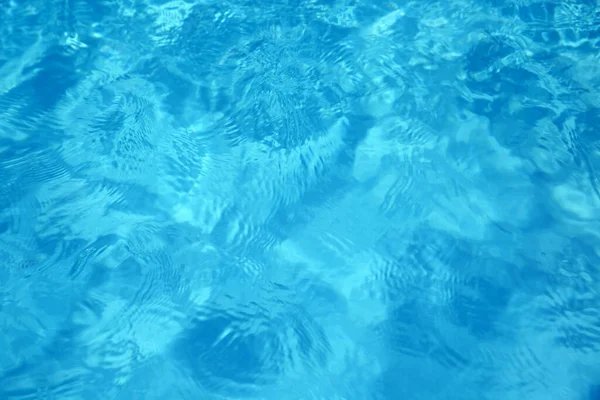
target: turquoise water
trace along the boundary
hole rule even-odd
[[[600,391],[600,3],[593,1],[472,0],[403,2],[336,1],[248,2],[120,0],[0,1],[0,399],[284,399],[337,400],[456,399],[598,400]]]

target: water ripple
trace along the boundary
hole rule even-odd
[[[596,132],[600,122],[599,11],[594,1],[545,1],[355,2],[276,1],[272,3],[181,0],[29,2],[3,1],[0,20],[0,347],[0,398],[103,398],[418,399],[528,398],[579,399],[594,394],[598,386],[600,245],[600,149]]]
[[[278,317],[274,310],[257,308],[258,304],[251,302],[246,306],[239,305],[226,312],[216,310],[206,311],[197,315],[193,324],[178,341],[174,350],[178,358],[192,369],[195,378],[210,390],[255,390],[257,386],[273,383],[283,375],[299,368],[317,368],[327,359],[328,347],[323,343],[322,332],[307,316],[292,310]]]

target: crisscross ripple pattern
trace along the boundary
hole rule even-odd
[[[450,0],[446,1],[288,0],[0,0],[0,399],[121,400],[203,399],[328,400],[597,400],[600,396],[600,3],[594,0]]]

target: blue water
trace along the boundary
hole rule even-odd
[[[0,1],[0,399],[223,399],[392,400],[401,399],[596,400],[600,398],[600,3],[593,0],[538,2],[523,0],[379,1],[46,0]]]

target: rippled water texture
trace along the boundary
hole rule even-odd
[[[433,399],[598,400],[600,391],[600,3],[593,1],[466,0],[395,2],[353,0],[324,1],[0,0],[0,399],[257,399],[360,400]]]

